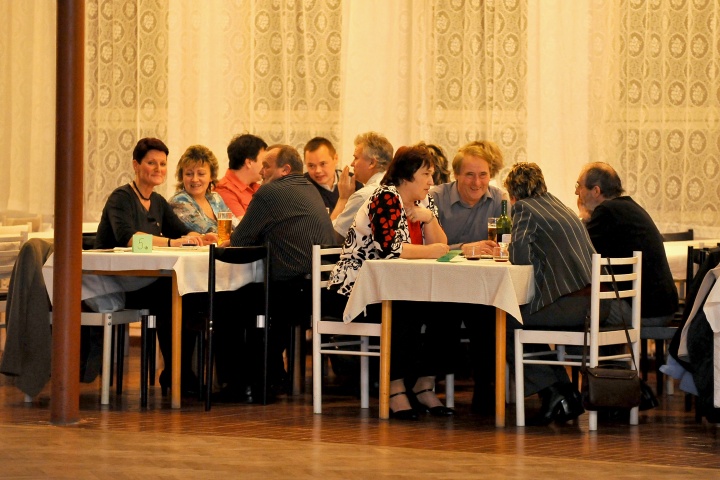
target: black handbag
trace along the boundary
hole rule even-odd
[[[634,356],[632,356],[634,370],[612,365],[597,367],[588,367],[586,363],[587,359],[589,327],[590,319],[588,314],[585,321],[585,330],[582,363],[581,369],[582,375],[582,398],[584,409],[592,411],[605,408],[625,408],[629,409],[640,405],[642,394],[641,382]],[[625,319],[623,314],[622,319],[628,346],[632,352],[632,346]],[[622,301],[619,296],[618,289],[612,269],[608,268],[612,277],[617,302]]]

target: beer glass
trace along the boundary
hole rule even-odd
[[[218,241],[220,245],[229,240],[231,232],[232,226],[232,219],[233,215],[232,212],[226,211],[228,212],[218,212],[217,216],[218,222]]]
[[[488,240],[495,242],[497,241],[497,217],[489,217],[488,220]]]

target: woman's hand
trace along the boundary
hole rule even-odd
[[[184,245],[194,245],[201,246],[203,245],[203,241],[202,237],[196,234],[197,235],[190,235],[181,237],[177,239],[170,239],[170,246],[175,247],[180,247]]]
[[[431,210],[424,207],[414,205],[405,209],[406,215],[409,221],[428,223],[432,222],[435,218]]]
[[[462,246],[462,251],[465,256],[473,253],[473,246],[475,249],[474,254],[477,255],[478,251],[478,247],[480,248],[479,252],[482,254],[492,255],[494,246],[495,247],[499,245],[497,243],[490,240],[484,240],[480,241],[467,243]]]
[[[209,232],[205,234],[202,237],[204,244],[204,245],[208,245],[212,243],[217,243],[218,241],[218,237],[217,233]]]
[[[449,252],[449,247],[447,244],[439,243],[434,243],[425,246],[427,250],[428,256],[425,258],[431,258],[435,259],[440,257],[444,255]]]

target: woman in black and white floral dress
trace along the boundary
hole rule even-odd
[[[420,145],[398,149],[380,186],[359,210],[345,240],[342,254],[331,275],[328,288],[340,295],[329,294],[331,309],[341,314],[352,290],[358,272],[365,260],[403,258],[438,258],[448,252],[447,238],[437,218],[437,209],[428,192],[433,183],[433,160],[427,147]],[[422,324],[437,321],[437,318],[426,318],[428,304],[424,302],[395,302],[392,330],[390,403],[391,413],[395,418],[418,419],[416,409],[427,410],[433,415],[444,416],[455,414],[453,410],[442,405],[434,392],[435,376],[446,373],[442,371],[444,361],[449,357],[450,346],[433,344],[433,339],[428,339],[425,345],[421,345],[420,329]],[[369,305],[366,310],[369,317],[380,320],[380,305]],[[411,393],[406,391],[405,380],[415,380]]]

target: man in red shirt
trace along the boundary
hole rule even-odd
[[[262,158],[268,145],[260,137],[248,134],[234,136],[227,148],[229,167],[224,177],[218,181],[215,190],[219,194],[235,216],[239,218],[243,216],[254,194],[260,186],[262,166]]]

